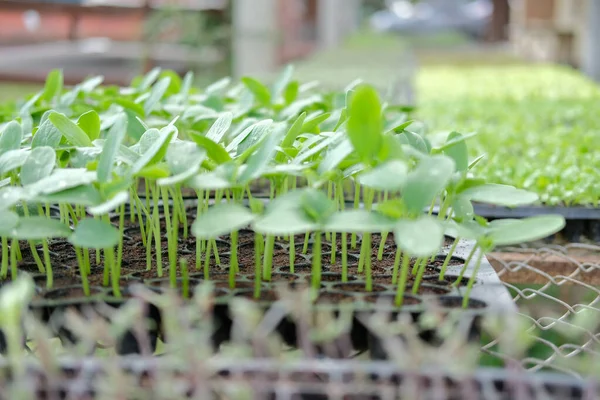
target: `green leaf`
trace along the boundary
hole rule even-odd
[[[307,216],[305,212],[297,208],[277,208],[268,210],[264,216],[255,221],[252,228],[257,232],[267,235],[286,235],[299,234],[308,232],[318,230],[319,226]]]
[[[299,91],[299,85],[298,81],[291,81],[286,87],[283,94],[285,105],[289,105],[293,103],[298,97]]]
[[[157,180],[166,178],[170,176],[170,172],[167,165],[164,163],[158,163],[156,164],[148,165],[140,170],[136,175],[136,177],[141,178],[145,178],[151,180]]]
[[[100,118],[97,112],[92,110],[81,115],[78,120],[77,124],[87,135],[91,141],[97,139],[100,135],[101,127],[101,123]]]
[[[32,184],[50,175],[55,166],[56,160],[56,152],[50,147],[36,147],[31,151],[21,169],[20,178],[22,184],[27,185]]]
[[[8,209],[20,202],[22,200],[26,200],[28,196],[27,192],[21,187],[11,186],[0,188],[0,209]]]
[[[120,237],[119,231],[109,223],[105,221],[96,219],[87,218],[79,222],[73,233],[69,238],[68,241],[75,246],[82,248],[86,248],[101,249],[114,247],[119,243]]]
[[[349,118],[347,124],[348,135],[356,151],[364,163],[369,163],[373,161],[379,151],[383,141],[383,135],[382,110],[379,96],[376,90],[369,86],[360,86],[353,94],[350,101],[351,105],[349,109]]]
[[[149,129],[143,136],[149,135],[153,138],[151,142],[152,143],[136,162],[131,167],[131,174],[135,175],[147,166],[159,162],[165,156],[169,144],[176,130],[173,126],[168,126],[160,130],[157,136],[155,133],[156,129]]]
[[[159,67],[155,67],[146,74],[141,82],[139,86],[139,90],[141,91],[145,91],[149,89],[154,83],[158,78],[160,74],[162,69]]]
[[[236,151],[236,154],[240,154],[240,151],[238,151],[238,147],[241,147],[242,142],[246,139],[251,135],[256,138],[261,138],[268,130],[271,126],[274,121],[270,119],[260,121],[252,125],[247,128],[234,138],[230,144],[226,148],[226,152],[231,152]]]
[[[441,224],[434,218],[430,216],[423,216],[414,220],[402,220],[397,223],[394,229],[394,237],[398,247],[403,251],[412,256],[417,257],[423,257],[435,255],[440,251],[443,244],[444,236],[444,230]]]
[[[97,168],[98,180],[101,184],[110,181],[116,158],[127,131],[128,121],[126,114],[121,113],[107,134],[102,151],[99,158]]]
[[[124,110],[127,115],[128,122],[127,127],[127,134],[133,139],[138,142],[147,129],[140,121],[135,113],[130,110]]]
[[[474,209],[471,201],[463,196],[459,195],[453,199],[451,204],[453,212],[454,218],[460,221],[465,220],[471,220],[474,216]]]
[[[67,237],[71,234],[71,229],[67,226],[58,220],[48,218],[44,216],[32,216],[28,217],[21,217],[17,226],[12,229],[9,235],[10,237],[22,240],[39,240],[52,238]]]
[[[301,132],[318,132],[318,126],[325,121],[332,115],[329,112],[325,113],[319,113],[314,116],[306,119],[301,129]]]
[[[96,206],[89,207],[88,210],[89,213],[94,216],[98,216],[103,215],[115,210],[118,207],[126,203],[129,199],[129,195],[127,191],[121,191],[116,194],[109,200]]]
[[[496,184],[486,184],[468,188],[460,194],[472,201],[495,205],[511,207],[526,205],[534,203],[538,200],[538,195],[528,191],[516,188],[512,186]]]
[[[500,224],[491,226],[489,237],[495,246],[503,246],[520,244],[534,241],[546,238],[558,232],[564,228],[566,223],[564,217],[560,215],[545,215],[510,221]]]
[[[23,133],[21,125],[15,121],[10,121],[5,127],[0,136],[0,154],[4,153],[11,150],[16,150],[20,148],[23,137]]]
[[[407,180],[409,167],[405,162],[398,160],[393,160],[380,165],[379,165],[373,169],[362,173],[358,178],[360,184],[373,189],[383,191],[397,191],[401,189]]]
[[[47,76],[44,89],[42,93],[42,99],[49,102],[51,101],[62,92],[63,86],[63,74],[62,70],[56,69],[50,72]]]
[[[19,220],[19,216],[14,212],[10,210],[0,210],[0,236],[8,236],[13,229],[18,225]]]
[[[298,116],[298,117],[291,126],[285,136],[281,144],[281,148],[287,148],[292,147],[298,135],[302,133],[302,128],[307,115],[306,112],[304,112]],[[277,154],[277,162],[282,163],[285,159],[285,154]]]
[[[228,203],[224,203],[213,206],[204,213],[200,215],[194,222],[191,229],[192,233],[198,238],[203,239],[212,239],[225,234],[239,230],[247,226],[254,220],[254,216],[248,208],[237,204]]]
[[[302,209],[310,219],[317,223],[322,224],[325,222],[336,209],[336,205],[323,191],[312,189],[308,189],[300,191],[300,204]]]
[[[37,131],[33,137],[31,147],[33,148],[45,146],[50,147],[56,149],[60,144],[62,138],[62,134],[54,125],[49,119],[46,119],[39,127]]]
[[[294,73],[294,66],[290,64],[285,67],[276,81],[273,86],[272,94],[271,98],[278,101],[290,83]]]
[[[351,143],[345,136],[336,146],[330,147],[319,165],[318,170],[319,174],[322,174],[328,171],[331,171],[338,167],[338,165],[352,153],[354,149]]]
[[[315,138],[323,138],[320,142],[315,145],[311,147],[308,145],[308,141],[304,143],[302,149],[294,159],[292,163],[299,164],[304,162],[310,158],[318,154],[325,149],[331,144],[339,140],[344,136],[344,132],[340,131],[341,132],[337,132],[330,136],[315,136]]]
[[[219,117],[213,124],[206,135],[207,138],[216,143],[220,143],[227,131],[230,127],[232,123],[233,119],[233,113],[227,112],[220,115]]]
[[[67,204],[87,206],[95,206],[103,202],[102,197],[97,189],[90,185],[81,185],[72,188],[49,194],[38,195],[33,200],[40,203],[61,204]]]
[[[51,175],[40,180],[27,187],[28,191],[36,195],[55,193],[82,185],[87,185],[96,181],[97,175],[95,171],[89,171],[84,168],[70,168],[68,169],[55,169]]]
[[[90,139],[84,131],[76,124],[64,115],[56,112],[54,112],[49,115],[49,119],[54,125],[62,134],[66,138],[68,142],[75,146],[82,147],[92,147],[92,143]]]
[[[238,182],[244,184],[254,179],[259,178],[266,169],[270,162],[273,161],[277,146],[280,142],[283,132],[280,131],[278,135],[275,131],[264,138],[256,151],[250,156],[245,164],[245,168],[238,177]]]
[[[206,158],[207,152],[203,149],[199,148],[195,143],[187,141],[176,141],[171,143],[168,147],[166,155],[166,161],[171,174],[175,175],[183,173],[193,167],[199,167]]]
[[[363,233],[361,232],[377,233],[386,231],[390,231],[394,227],[395,221],[380,214],[371,211],[354,209],[337,212],[328,219],[325,225],[325,230],[334,232]]]
[[[485,159],[485,154],[477,157],[477,158],[470,162],[469,167],[468,165],[468,170],[470,170],[476,166],[484,157]]]
[[[17,150],[11,150],[4,153],[0,155],[0,176],[3,176],[8,173],[20,167],[26,162],[28,150],[26,149],[19,149]]]
[[[469,167],[469,162],[468,149],[463,135],[457,132],[451,132],[448,137],[445,145],[444,146],[443,153],[454,160],[457,170],[462,172],[466,172]]]
[[[416,214],[422,212],[423,208],[430,205],[435,198],[443,191],[450,180],[455,170],[454,162],[451,158],[441,155],[436,155],[423,158],[415,169],[409,173],[406,183],[403,190],[403,199],[409,212]]]
[[[398,136],[404,144],[408,145],[420,152],[426,154],[430,154],[430,148],[424,138],[416,133],[408,131],[404,131],[403,133]]]
[[[154,110],[161,100],[165,94],[170,85],[171,81],[170,77],[167,76],[159,80],[152,88],[149,95],[144,104],[144,109],[145,115],[149,115]]]
[[[205,150],[209,158],[216,162],[218,164],[222,164],[227,162],[231,160],[231,156],[229,154],[220,144],[216,143],[208,138],[197,134],[191,133],[190,137],[196,144]]]
[[[257,101],[263,105],[268,106],[271,102],[271,94],[268,88],[263,84],[259,81],[251,77],[244,77],[240,79],[246,87],[254,96]]]

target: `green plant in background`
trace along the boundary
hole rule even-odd
[[[483,253],[496,245],[533,240],[559,231],[565,222],[559,215],[490,225],[473,215],[471,201],[502,205],[531,204],[538,196],[510,186],[487,184],[471,172],[481,159],[471,160],[465,141],[471,136],[452,132],[440,146],[433,146],[426,137],[412,131],[406,108],[382,102],[374,87],[355,83],[342,92],[324,92],[293,79],[293,67],[288,67],[271,87],[249,76],[237,83],[225,78],[200,91],[192,87],[192,73],[182,79],[171,71],[155,70],[135,80],[130,88],[100,87],[101,78],[92,78],[72,88],[63,88],[61,71],[52,71],[44,89],[12,112],[20,117],[4,120],[0,142],[2,278],[7,278],[9,266],[14,279],[22,256],[19,241],[27,241],[40,271],[47,272],[46,287],[53,287],[49,242],[54,237],[66,238],[73,246],[85,293],[90,294],[88,279],[95,264],[102,268],[102,286],[112,286],[114,296],[120,297],[126,223],[137,223],[146,257],[146,270],[160,278],[167,271],[172,288],[177,286],[178,266],[186,278],[188,261],[209,280],[213,263],[229,273],[229,285],[234,288],[241,269],[238,260],[238,237],[240,229],[252,228],[255,236],[255,297],[260,297],[261,281],[271,281],[275,241],[289,243],[289,269],[294,272],[297,234],[304,238],[302,252],[312,254],[311,283],[316,290],[320,287],[324,263],[335,263],[338,236],[341,240],[342,280],[348,278],[348,253],[361,236],[358,273],[364,277],[366,291],[373,290],[372,263],[380,259],[387,236],[393,234],[397,247],[392,283],[398,286],[396,305],[402,304],[409,276],[414,276],[413,293],[417,292],[430,259],[443,252],[444,235],[454,233],[456,239],[447,256],[440,280],[460,237],[477,242],[457,283],[473,258],[475,262],[467,294],[472,287]],[[191,233],[196,239],[193,261],[181,257],[178,244]],[[184,192],[197,203],[193,222],[189,221]],[[263,199],[256,195],[255,184],[266,179],[270,193]],[[223,236],[229,237],[230,251],[224,255],[216,243]],[[382,239],[375,261],[371,256],[373,234]],[[323,244],[333,248],[330,258],[323,257]],[[440,204],[440,212],[433,216],[434,204]],[[38,240],[42,247],[42,258],[37,253]],[[166,265],[161,257],[166,244]]]
[[[425,123],[422,129],[433,142],[443,141],[449,129],[480,133],[471,143],[470,156],[486,153],[487,161],[479,166],[475,172],[476,176],[491,182],[511,185],[537,193],[542,204],[571,206],[575,205],[598,206],[600,200],[598,183],[600,179],[597,163],[600,140],[594,107],[600,97],[600,91],[595,83],[591,82],[578,73],[564,67],[548,66],[517,66],[481,67],[423,67],[417,76],[417,95],[419,103],[419,115]]]

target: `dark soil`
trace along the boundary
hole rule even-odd
[[[44,298],[49,300],[72,299],[85,297],[85,294],[83,288],[78,286],[71,287],[65,287],[58,289],[51,290],[43,294]],[[94,287],[90,287],[90,292],[91,296],[100,294],[104,291],[100,288]]]
[[[347,292],[367,292],[365,283],[361,282],[356,282],[354,283],[342,283],[334,284],[331,288],[335,290]],[[379,285],[374,284],[370,292],[378,292],[385,291],[386,287]]]
[[[446,296],[438,299],[438,303],[443,307],[448,308],[462,308],[463,298],[454,296]],[[469,309],[478,309],[485,308],[486,304],[485,302],[473,299],[469,299],[468,306]]]
[[[161,237],[161,249],[163,274],[160,278],[156,271],[154,242],[151,249],[151,268],[147,270],[146,251],[143,245],[138,224],[126,218],[120,283],[123,288],[135,283],[163,278],[167,282],[170,274],[166,238]],[[342,283],[341,248],[342,235],[335,236],[336,244],[332,246],[323,234],[322,286],[331,288],[348,293],[365,293],[364,272],[358,274],[358,265],[362,235],[357,235],[356,246],[352,248],[352,235],[347,234],[348,262],[348,283]],[[270,283],[274,285],[282,283],[292,288],[302,288],[311,284],[311,266],[312,236],[309,241],[308,254],[303,254],[304,235],[296,235],[294,246],[296,250],[294,274],[290,274],[289,261],[290,242],[276,237],[273,253],[273,272]],[[49,242],[50,255],[54,274],[53,289],[82,284],[73,246],[63,239]],[[386,290],[383,285],[391,286],[392,270],[396,255],[393,233],[386,236],[382,260],[378,260],[381,235],[371,234],[371,269],[375,292]],[[253,296],[255,264],[254,247],[255,233],[249,230],[241,230],[238,235],[238,262],[240,271],[236,278],[235,292],[246,291]],[[215,240],[219,253],[220,263],[216,262],[214,254],[209,258],[209,276],[217,288],[229,289],[229,279],[230,237],[226,235]],[[191,288],[204,280],[204,273],[206,250],[202,254],[200,269],[196,268],[195,250],[196,242],[188,228],[188,238],[183,238],[183,229],[180,225],[181,236],[177,244],[179,258],[187,260]],[[38,287],[46,288],[46,276],[40,274],[26,243],[22,243],[22,259],[18,270],[32,274]],[[97,261],[95,251],[90,249],[91,274],[87,277],[91,286],[103,286],[104,252]],[[454,281],[450,275],[443,282],[437,279],[438,269],[444,262],[444,256],[439,256],[426,268],[424,282],[449,287]],[[450,293],[446,288],[426,286],[420,287],[419,294],[444,295]],[[453,257],[449,265],[461,265],[465,260]],[[331,264],[331,249],[336,249],[335,263]],[[75,290],[67,293],[65,297],[76,297],[79,293]],[[175,268],[177,279],[182,276],[178,262]],[[323,294],[320,302],[329,295],[338,298],[340,294]],[[149,286],[160,286],[159,282],[150,282]],[[270,292],[266,290],[262,300],[266,300]],[[414,277],[409,276],[409,285],[414,281]],[[191,214],[188,219],[189,224],[194,220]],[[269,283],[264,281],[264,288],[268,287]],[[451,244],[452,240],[447,239],[447,244]]]
[[[329,292],[325,292],[320,294],[316,300],[316,303],[323,304],[337,304],[349,302],[355,302],[356,298],[350,294],[338,293]]]
[[[426,285],[425,284],[421,284],[418,289],[417,294],[422,295],[445,295],[449,293],[450,293],[450,289],[442,287]],[[407,287],[406,290],[407,293],[412,293],[412,287]]]
[[[395,300],[395,296],[390,294],[385,294],[381,295],[369,295],[364,297],[364,301],[371,303],[376,303],[381,302],[387,304],[394,304]],[[416,305],[421,303],[422,301],[418,298],[406,295],[405,295],[403,299],[403,305]]]
[[[276,301],[278,300],[278,296],[276,291],[268,290],[261,290],[260,296],[258,299],[254,297],[254,293],[251,291],[246,291],[236,294],[236,297],[242,297],[250,299],[254,301],[267,301],[271,302]]]

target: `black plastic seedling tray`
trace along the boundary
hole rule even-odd
[[[346,282],[342,282],[342,275],[338,272],[323,271],[321,289],[311,294],[314,301],[309,308],[314,312],[331,312],[334,316],[349,310],[352,314],[352,320],[346,340],[350,337],[350,345],[346,344],[346,349],[360,351],[370,350],[374,359],[385,359],[385,353],[377,336],[369,333],[368,318],[376,313],[386,313],[390,318],[410,314],[415,323],[423,313],[431,309],[444,314],[455,314],[458,309],[461,320],[467,320],[469,340],[478,340],[480,319],[484,314],[516,312],[516,308],[507,289],[502,284],[489,262],[483,257],[470,297],[468,309],[462,309],[462,301],[468,277],[472,274],[474,265],[468,265],[461,285],[455,287],[449,284],[455,281],[473,244],[465,241],[459,244],[455,250],[452,265],[448,268],[445,281],[441,283],[435,270],[426,275],[417,294],[411,294],[411,287],[406,288],[403,307],[396,307],[393,303],[397,288],[391,284],[392,267],[383,268],[373,275],[373,290],[366,293],[364,278],[351,274]],[[224,343],[231,340],[234,323],[229,308],[230,300],[235,297],[242,297],[250,301],[255,301],[265,312],[277,304],[285,304],[286,291],[301,290],[310,284],[310,263],[296,265],[294,274],[285,266],[279,266],[274,271],[275,282],[262,284],[261,299],[253,299],[254,276],[249,273],[237,275],[235,288],[230,290],[227,271],[211,273],[214,300],[213,317],[215,324],[212,340],[215,351]],[[75,342],[75,338],[61,321],[61,314],[68,308],[80,309],[105,303],[113,307],[120,307],[129,299],[131,284],[141,284],[155,291],[167,290],[168,278],[142,280],[135,273],[122,277],[123,298],[117,299],[108,288],[92,287],[93,297],[78,297],[75,293],[82,292],[80,286],[70,286],[48,291],[39,286],[39,295],[31,304],[31,309],[47,322],[51,322],[55,332],[61,339]],[[168,341],[160,324],[164,317],[156,306],[148,304],[146,315],[150,322],[147,332],[151,351],[155,348],[158,338]],[[276,327],[276,331],[289,346],[300,347],[297,323],[291,315],[286,315]],[[122,354],[139,353],[143,347],[129,331],[117,344],[117,351]],[[428,328],[420,331],[420,338],[433,345],[440,341],[435,329]],[[190,293],[203,282],[204,273],[192,271],[189,278]],[[335,337],[331,342],[338,347],[342,346]],[[66,292],[71,292],[68,299],[61,298]]]

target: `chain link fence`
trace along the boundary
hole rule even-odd
[[[562,245],[553,244],[529,247],[507,248],[487,256],[506,286],[510,291],[519,309],[520,322],[526,329],[529,349],[518,358],[502,350],[497,339],[483,345],[483,351],[493,358],[505,363],[516,364],[531,372],[550,371],[564,373],[580,378],[590,373],[599,373],[591,368],[595,359],[597,368],[600,357],[600,328],[597,322],[600,321],[600,245],[578,243]]]

